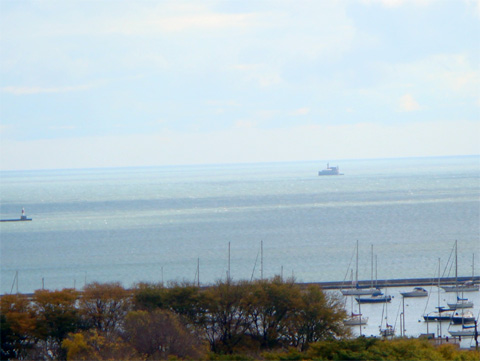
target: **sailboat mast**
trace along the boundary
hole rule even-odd
[[[373,243],[371,246],[371,288],[373,288]]]
[[[359,247],[359,243],[357,239],[356,250],[356,273],[355,282],[357,288],[358,285],[358,257]]]
[[[455,284],[457,288],[458,280],[458,263],[457,246],[457,239],[455,242]]]
[[[261,278],[263,281],[263,239],[261,242]]]
[[[230,283],[230,276],[231,278],[230,271],[230,258],[231,260],[230,254],[231,244],[229,241],[228,246],[228,266],[227,279],[227,283]]]
[[[440,271],[440,258],[438,258],[438,311],[440,315],[440,276],[441,278]],[[442,322],[438,322],[437,324],[437,328],[439,325],[440,329],[439,336],[441,339],[442,331]],[[438,332],[438,329],[437,330]]]
[[[473,252],[472,259],[472,281],[475,275],[474,272],[475,259],[475,255]]]
[[[441,278],[440,273],[440,258],[438,258],[438,305],[440,308],[440,276]]]
[[[200,265],[199,256],[197,259],[197,287],[200,287]]]

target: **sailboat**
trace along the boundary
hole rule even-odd
[[[450,335],[454,337],[471,337],[475,336],[475,326],[462,326],[462,330],[455,330],[451,331],[449,330]]]
[[[362,317],[362,314],[360,313],[358,314],[352,313],[351,316],[343,321],[344,325],[349,326],[355,326],[366,325],[368,322],[368,317]]]
[[[440,306],[440,281],[441,277],[440,272],[440,259],[438,259],[438,288],[437,286],[438,292],[438,306],[436,307],[437,311],[428,313],[429,314],[423,315],[424,320],[428,323],[430,321],[451,321],[452,318],[454,314],[454,310]]]
[[[373,257],[372,260],[372,284],[370,288],[361,288],[359,287],[358,278],[358,254],[359,246],[358,241],[357,239],[356,248],[356,265],[355,282],[352,282],[352,288],[348,289],[345,289],[341,290],[342,294],[345,296],[350,296],[373,295],[382,295],[381,291],[377,288],[373,288]]]
[[[455,241],[455,285],[453,286],[445,286],[441,287],[443,288],[445,292],[472,292],[479,291],[479,285],[475,285],[472,281],[468,281],[462,284],[458,284],[458,266],[457,245],[457,241]]]
[[[475,323],[475,317],[471,311],[466,311],[464,312],[462,308],[462,312],[459,316],[457,312],[456,314],[452,316],[451,321],[452,324],[470,324]]]
[[[364,303],[387,303],[391,302],[392,297],[388,295],[389,296],[379,295],[373,295],[370,297],[361,298],[363,297],[357,297],[355,298],[356,300],[359,304]]]
[[[473,308],[473,302],[467,300],[469,299],[465,298],[460,298],[457,294],[457,302],[453,303],[447,303],[450,309],[457,310],[455,309]]]
[[[461,330],[457,330],[449,331],[450,335],[456,337],[474,337],[477,331],[477,327],[475,319],[472,313],[467,316],[465,316],[465,315],[462,308],[461,322],[462,328]],[[474,323],[474,325],[472,326],[466,326],[467,323]],[[452,321],[452,324],[458,324],[456,323]],[[469,322],[466,321],[469,320]]]
[[[395,332],[395,330],[393,326],[389,324],[388,323],[388,306],[386,302],[382,311],[382,319],[380,327],[379,325],[380,331],[380,335],[383,337],[389,337],[394,336]],[[383,313],[385,310],[385,328],[382,328],[383,320]]]
[[[351,305],[351,314],[348,318],[343,321],[344,325],[349,326],[359,326],[366,325],[368,321],[368,317],[362,317],[361,308],[359,304],[358,308],[358,312],[360,313],[354,313],[353,306],[353,298],[352,296]],[[353,270],[352,273],[352,277],[351,277],[353,280]]]

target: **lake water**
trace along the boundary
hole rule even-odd
[[[340,281],[348,277],[356,241],[360,244],[359,279],[371,279],[371,244],[377,260],[378,279],[434,276],[441,258],[443,276],[453,276],[453,268],[445,267],[455,241],[458,240],[458,273],[462,276],[471,276],[473,254],[480,260],[480,156],[378,160],[347,160],[329,163],[338,166],[345,175],[318,177],[317,172],[327,164],[310,162],[236,165],[182,166],[139,168],[1,172],[1,218],[17,218],[23,206],[33,222],[4,222],[0,224],[1,248],[1,293],[8,293],[17,288],[15,277],[17,271],[19,292],[31,292],[43,286],[49,289],[72,287],[80,288],[87,282],[119,281],[128,288],[137,282],[195,281],[199,264],[201,284],[210,284],[227,276],[229,260],[228,251],[230,244],[230,273],[233,280],[261,278],[260,245],[263,241],[263,273],[265,278],[282,273],[301,282]]]

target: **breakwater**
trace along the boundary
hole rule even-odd
[[[468,281],[472,281],[476,284],[480,283],[480,276],[470,277],[446,277],[438,279],[439,278],[416,278],[394,279],[377,280],[372,282],[371,280],[362,280],[358,281],[358,285],[360,288],[373,286],[383,288],[410,286],[428,286],[437,285],[440,283],[441,286],[460,284]],[[341,281],[332,281],[330,282],[317,282],[301,283],[305,286],[312,285],[318,285],[325,289],[344,289],[352,286],[351,282]]]
[[[439,284],[442,286],[460,284],[471,281],[475,284],[480,284],[480,276],[475,276],[473,277],[459,277],[456,279],[453,277],[448,277],[440,278],[440,283],[438,278],[413,278],[395,279],[377,280],[373,282],[373,287],[385,288],[411,286],[413,287],[418,286],[435,286]],[[330,281],[328,282],[301,282],[296,284],[302,287],[306,287],[310,285],[316,285],[321,287],[326,290],[346,289],[352,286],[350,282],[338,281]],[[360,288],[365,287],[372,287],[372,280],[359,280],[358,285]],[[33,296],[33,293],[25,293],[29,297]],[[210,286],[203,285],[202,288]]]

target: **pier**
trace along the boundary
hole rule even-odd
[[[20,218],[12,219],[0,219],[0,222],[19,222],[28,221],[32,221],[32,219],[27,217],[25,213],[25,209],[23,208],[22,207],[22,212]]]
[[[480,283],[480,276],[470,277],[446,277],[438,279],[439,278],[415,278],[393,279],[377,280],[373,282],[370,280],[364,280],[358,281],[358,288],[367,288],[373,285],[373,287],[385,288],[411,286],[413,287],[418,286],[434,286],[440,284],[442,286],[460,284],[471,281],[476,284]],[[332,281],[330,282],[318,282],[302,283],[303,286],[313,285],[317,285],[327,290],[343,289],[352,288],[352,282]]]

